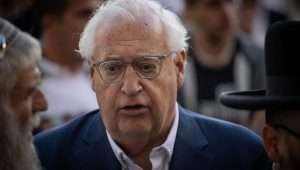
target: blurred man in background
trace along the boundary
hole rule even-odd
[[[243,37],[238,34],[238,25],[237,6],[236,1],[226,0],[186,0],[186,8],[184,16],[191,35],[191,45],[185,83],[179,94],[179,100],[181,104],[195,111],[215,117],[247,125],[248,123],[248,113],[238,115],[232,114],[233,111],[221,106],[217,101],[217,96],[223,91],[237,89],[249,89],[263,86],[263,51],[252,43],[249,39]]]
[[[38,23],[35,34],[40,35],[41,39],[43,54],[44,57],[40,65],[42,73],[43,82],[41,89],[44,93],[49,103],[49,107],[48,111],[43,113],[42,129],[50,127],[64,122],[77,115],[97,108],[96,98],[90,89],[90,82],[87,68],[85,63],[76,51],[81,32],[88,19],[102,0],[41,0],[37,1],[36,8],[37,12],[36,14]]]
[[[264,47],[265,34],[269,26],[278,21],[285,20],[287,19],[287,16],[280,12],[269,8],[264,5],[262,0],[237,0],[238,5],[238,9],[239,25],[242,33],[250,38],[257,45],[262,48]]]
[[[35,170],[39,169],[39,162],[32,144],[32,131],[34,126],[38,124],[38,112],[45,111],[47,107],[47,103],[42,93],[38,88],[41,80],[39,70],[36,63],[41,59],[41,49],[38,42],[27,34],[21,31],[2,19],[0,19],[0,149],[1,153],[0,158],[0,170]]]

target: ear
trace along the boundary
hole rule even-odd
[[[176,88],[180,88],[183,85],[184,79],[185,66],[187,61],[187,53],[185,49],[181,49],[179,53],[175,53],[177,54],[175,59],[174,60],[176,68],[177,84],[178,87]]]
[[[269,158],[273,161],[278,161],[280,159],[280,155],[278,147],[278,133],[274,128],[269,125],[266,125],[263,129],[263,131],[262,136],[266,152],[267,152]]]

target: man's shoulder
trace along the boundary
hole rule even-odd
[[[89,113],[82,115],[79,117],[75,118],[69,122],[60,126],[53,128],[41,133],[36,135],[35,137],[35,141],[39,141],[48,138],[61,138],[59,137],[67,138],[71,137],[72,132],[77,133],[78,136],[80,133],[80,132],[89,127],[88,126],[96,119],[100,119],[99,111],[97,110],[96,110]],[[68,134],[67,136],[65,135]]]
[[[182,117],[187,117],[183,119],[190,119],[195,122],[196,122],[197,125],[201,130],[205,137],[210,141],[218,141],[223,140],[230,143],[238,143],[242,142],[245,144],[257,144],[261,145],[261,139],[259,136],[249,129],[243,126],[237,124],[222,120],[206,116],[200,113],[197,113],[181,108]]]
[[[179,151],[174,153],[181,156],[175,156],[177,161],[187,162],[182,158],[182,154],[187,153],[194,153],[188,155],[195,155],[188,158],[191,160],[201,162],[203,157],[207,157],[208,159],[200,164],[197,168],[190,167],[187,169],[198,169],[206,162],[215,162],[209,165],[214,167],[214,169],[254,169],[259,170],[264,169],[269,169],[270,164],[269,163],[260,137],[250,130],[242,126],[225,121],[212,118],[181,108],[180,109],[180,122],[178,130],[178,135],[176,139],[181,142],[177,142],[177,147],[180,147]]]
[[[80,149],[79,147],[83,146],[85,135],[92,129],[97,129],[93,126],[99,126],[100,122],[99,120],[101,119],[98,110],[86,114],[72,120],[64,125],[42,132],[34,137],[34,144],[37,150],[38,155],[43,165],[43,166],[54,169],[58,167],[51,167],[64,164],[57,163],[62,159],[66,161],[63,162],[67,162],[68,156],[72,155],[76,150]]]

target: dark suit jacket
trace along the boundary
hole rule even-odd
[[[215,119],[204,117],[179,107],[179,125],[173,154],[170,165],[170,170],[261,170],[270,169],[270,163],[267,159],[260,138],[250,131],[243,127]],[[47,170],[119,170],[121,167],[110,146],[99,111],[95,111],[76,119],[69,123],[63,126],[35,136],[35,143],[43,168]]]

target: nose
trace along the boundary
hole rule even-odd
[[[39,112],[46,111],[48,107],[48,104],[46,99],[43,93],[39,90],[38,90],[34,93],[32,107],[33,113],[35,113]]]
[[[123,93],[129,96],[134,96],[141,92],[143,88],[140,81],[140,78],[135,71],[132,66],[128,66],[130,67],[127,67],[126,71],[125,71],[123,80],[121,90]]]

